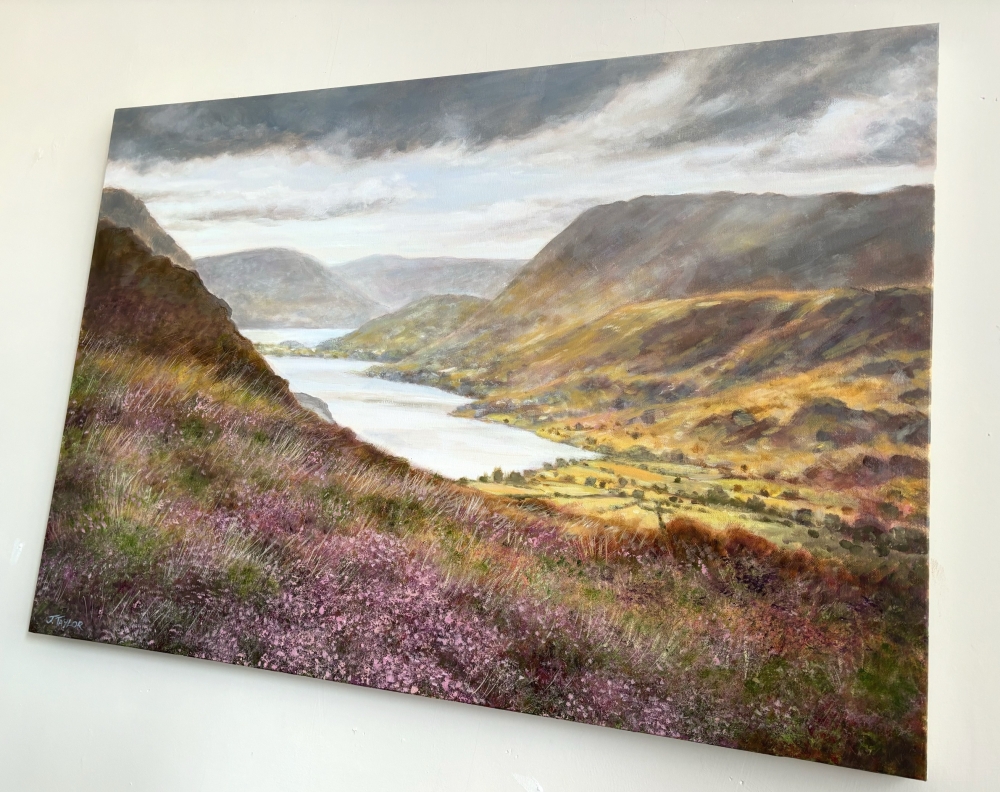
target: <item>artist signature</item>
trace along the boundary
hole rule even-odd
[[[57,614],[48,616],[46,620],[46,624],[53,624],[60,628],[78,630],[82,628],[82,621],[78,620],[74,620]]]

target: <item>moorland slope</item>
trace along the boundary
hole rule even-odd
[[[154,254],[129,230],[102,226],[98,235],[31,623],[33,631],[191,656],[911,776],[924,776],[926,689],[926,557],[891,548],[876,567],[860,556],[820,559],[804,549],[783,548],[738,527],[712,529],[681,513],[649,531],[607,515],[597,519],[570,516],[541,502],[489,496],[410,468],[301,408],[239,335],[223,304],[205,289],[198,275]]]

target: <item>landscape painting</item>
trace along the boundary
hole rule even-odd
[[[126,646],[910,777],[926,776],[929,422],[938,34],[930,25],[267,96],[117,110],[30,629],[35,632]]]

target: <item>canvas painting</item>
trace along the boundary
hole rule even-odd
[[[919,26],[326,90],[117,110],[30,629],[35,631],[911,777],[926,775],[929,410],[938,28]]]

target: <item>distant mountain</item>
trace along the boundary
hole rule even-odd
[[[138,239],[149,248],[153,254],[169,257],[175,264],[188,269],[194,269],[194,263],[190,256],[157,222],[151,215],[143,202],[126,190],[106,187],[103,191],[99,217],[120,228],[130,228]]]
[[[212,292],[227,301],[232,308],[234,321],[241,327],[254,328],[283,327],[314,327],[353,328],[376,316],[386,313],[388,309],[346,282],[320,261],[300,251],[281,248],[262,248],[197,259],[193,264]]]
[[[390,255],[374,255],[336,266],[333,271],[371,299],[395,310],[423,297],[442,294],[463,295],[492,299],[506,286],[524,264],[524,260],[498,259],[469,259],[442,257],[424,258],[407,258]]]
[[[473,365],[506,349],[516,358],[519,340],[567,330],[625,305],[659,299],[746,290],[807,290],[929,285],[931,276],[933,241],[933,187],[919,185],[871,195],[844,193],[797,196],[723,193],[650,196],[595,207],[584,212],[519,271],[512,283],[460,331],[423,355],[426,361],[443,365]]]
[[[483,298],[464,295],[436,295],[418,300],[393,313],[375,318],[348,335],[325,342],[318,347],[321,351],[338,350],[354,358],[383,361],[398,361],[455,331],[488,302]]]

